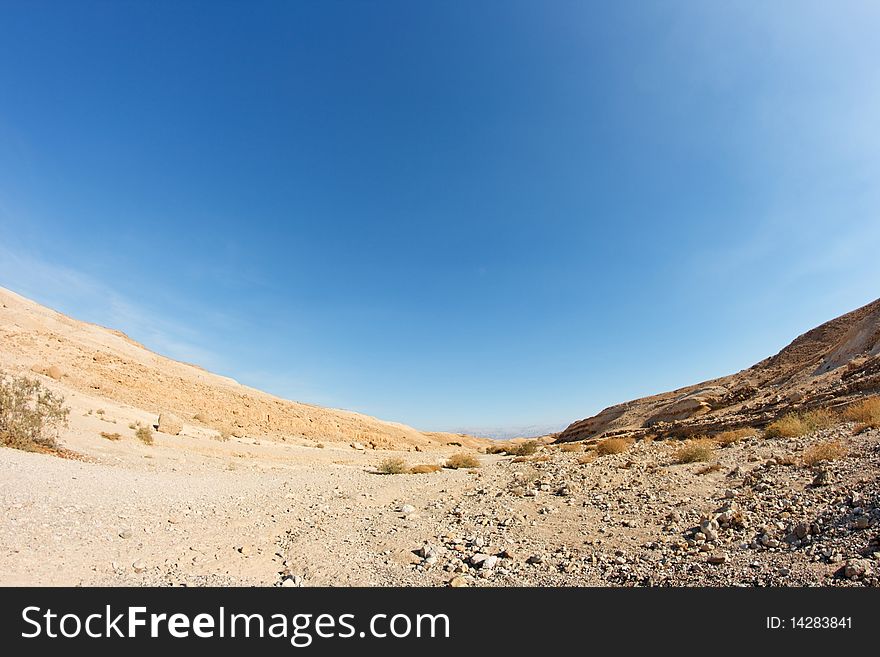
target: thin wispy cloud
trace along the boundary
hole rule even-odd
[[[159,309],[125,295],[106,283],[73,268],[49,262],[33,254],[0,247],[0,284],[31,299],[79,319],[122,331],[160,354],[179,360],[193,363],[211,369],[222,369],[223,361],[216,353],[200,345],[199,331],[188,325],[161,315]]]

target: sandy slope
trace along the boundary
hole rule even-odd
[[[376,449],[427,447],[453,441],[468,445],[483,444],[477,440],[457,434],[425,433],[399,423],[387,422],[353,412],[325,408],[281,399],[194,366],[169,359],[154,353],[117,331],[72,319],[0,287],[0,370],[49,372],[52,367],[62,389],[87,393],[142,409],[154,415],[167,410],[181,417],[185,423],[201,428],[229,431],[236,435],[307,443],[312,442],[357,442]]]

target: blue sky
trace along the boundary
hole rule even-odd
[[[880,4],[868,2],[75,2],[0,2],[0,284],[80,318],[120,328],[152,348],[292,399],[356,410],[428,429],[568,423],[617,402],[737,371],[774,352],[806,329],[880,296],[880,39]]]

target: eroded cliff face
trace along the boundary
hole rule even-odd
[[[618,435],[640,437],[648,434],[667,435],[711,432],[738,426],[762,426],[782,413],[801,408],[841,405],[860,395],[880,391],[880,299],[823,324],[800,336],[777,354],[739,373],[673,391],[631,401],[610,407],[591,417],[573,423],[557,436],[559,443]]]

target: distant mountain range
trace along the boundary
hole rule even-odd
[[[559,432],[566,427],[566,422],[561,422],[556,424],[490,427],[468,427],[459,429],[455,429],[452,433],[463,433],[471,436],[501,440],[523,437],[527,438],[543,436]]]

